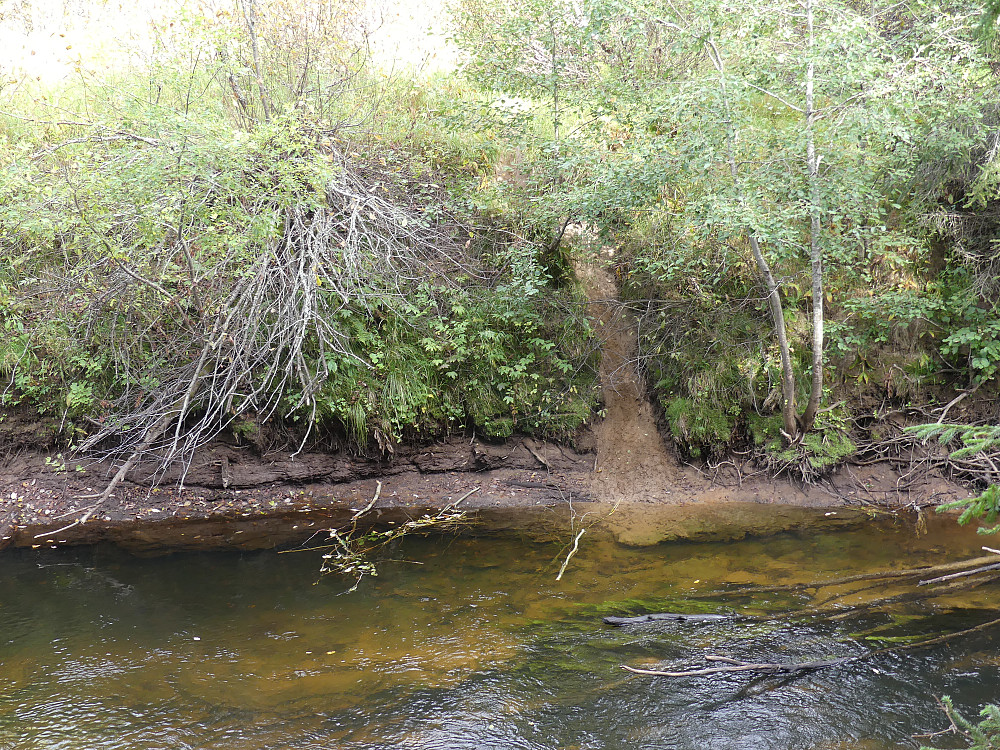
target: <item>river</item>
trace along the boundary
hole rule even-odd
[[[629,548],[596,534],[586,536],[561,581],[555,580],[564,553],[559,544],[533,542],[519,535],[410,538],[394,552],[377,577],[344,594],[350,583],[330,576],[317,583],[318,553],[183,553],[140,559],[113,548],[7,550],[0,559],[0,749],[300,748],[586,749],[768,749],[918,747],[911,735],[948,726],[934,698],[947,693],[969,714],[1000,698],[1000,660],[990,630],[933,649],[885,655],[788,679],[744,674],[673,678],[630,675],[620,666],[674,667],[700,663],[705,652],[764,661],[799,661],[848,655],[976,624],[995,617],[997,590],[981,587],[944,601],[907,604],[885,615],[838,624],[803,622],[656,623],[615,629],[601,624],[602,615],[661,610],[779,612],[809,603],[805,594],[690,600],[690,594],[734,584],[785,583],[974,557],[985,539],[945,521],[934,522],[926,535],[903,521],[820,535],[786,535],[727,543],[675,543]]]

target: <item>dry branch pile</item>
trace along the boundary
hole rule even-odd
[[[404,155],[395,165],[390,150],[359,154],[334,133],[321,132],[293,120],[277,120],[249,134],[200,129],[186,120],[158,137],[107,138],[104,127],[73,124],[84,133],[36,154],[24,166],[24,207],[7,238],[31,273],[16,304],[22,330],[4,396],[62,411],[82,455],[118,466],[95,507],[138,465],[155,482],[174,466],[182,484],[194,453],[224,430],[271,430],[301,449],[321,424],[333,440],[389,452],[406,430],[441,430],[455,424],[511,431],[517,418],[573,428],[589,414],[587,327],[582,307],[552,287],[537,255],[540,249],[510,230],[481,225],[466,206],[459,211],[433,175],[425,172],[420,193],[410,191],[414,177]]]
[[[351,345],[351,331],[337,324],[343,310],[369,312],[406,297],[421,281],[432,277],[440,284],[477,270],[461,264],[454,231],[427,226],[419,214],[378,194],[375,186],[365,183],[342,154],[334,152],[338,162],[326,187],[324,206],[311,202],[286,207],[281,213],[282,231],[270,242],[219,258],[208,267],[197,257],[196,238],[176,232],[156,259],[103,259],[107,273],[103,294],[92,298],[85,325],[99,326],[107,300],[128,300],[136,306],[154,290],[177,310],[175,334],[186,346],[166,353],[158,370],[124,373],[125,388],[110,408],[111,416],[79,448],[112,459],[128,457],[129,467],[141,458],[152,457],[164,469],[177,460],[189,460],[195,451],[240,416],[250,412],[265,420],[280,408],[286,415],[304,406],[315,416],[317,390],[329,374],[330,363],[339,358],[352,358],[361,363]],[[189,271],[183,302],[147,275],[155,260],[162,266],[182,256]],[[134,345],[132,330],[115,332],[123,351]],[[157,385],[143,387],[153,377]]]

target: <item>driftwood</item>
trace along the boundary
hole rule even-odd
[[[901,578],[916,578],[929,575],[963,570],[971,566],[983,565],[996,562],[996,556],[985,556],[966,560],[938,565],[893,571],[882,571],[803,583],[762,586],[748,586],[726,590],[718,590],[689,594],[688,598],[696,599],[746,595],[760,593],[794,592],[811,590],[844,585],[865,581],[880,581]]]
[[[603,618],[603,622],[608,625],[617,626],[655,621],[676,621],[699,622],[733,620],[737,617],[733,615],[711,614],[658,613],[628,617],[621,617],[609,616]]]

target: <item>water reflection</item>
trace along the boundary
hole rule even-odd
[[[109,549],[6,552],[0,577],[0,747],[23,748],[517,748],[885,748],[907,746],[910,734],[944,726],[932,696],[948,692],[970,712],[984,702],[1000,700],[1000,665],[988,631],[938,649],[883,657],[790,679],[733,675],[676,679],[629,676],[619,665],[685,665],[717,651],[736,658],[792,661],[851,655],[881,644],[860,637],[893,639],[958,628],[990,618],[997,590],[983,587],[935,603],[902,606],[891,622],[814,623],[657,623],[614,630],[600,625],[601,615],[644,607],[696,606],[684,596],[723,585],[792,582],[975,556],[982,538],[942,524],[923,537],[904,526],[809,537],[788,536],[726,544],[676,544],[631,550],[607,541],[588,540],[558,584],[559,547],[510,539],[410,539],[397,553],[410,562],[386,565],[381,576],[348,596],[333,578],[314,585],[319,559],[313,554],[187,554],[140,560]],[[740,601],[742,611],[765,612],[804,602],[804,593]],[[705,600],[707,612],[721,604]]]

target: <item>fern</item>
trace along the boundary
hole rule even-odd
[[[986,426],[954,425],[928,424],[909,428],[909,431],[925,441],[937,437],[942,444],[947,445],[957,436],[962,440],[962,447],[950,452],[953,459],[962,459],[1000,446],[1000,425]],[[937,506],[938,513],[949,510],[963,509],[958,521],[962,526],[976,519],[988,524],[978,529],[979,534],[994,534],[1000,532],[1000,523],[996,523],[1000,515],[1000,485],[991,485],[983,493],[976,497],[957,500]]]
[[[942,703],[946,713],[953,724],[953,728],[965,735],[972,743],[968,750],[1000,750],[1000,707],[988,703],[980,712],[982,719],[977,725],[971,722],[955,709],[950,696],[943,696]],[[920,750],[937,750],[927,746],[922,746]]]

